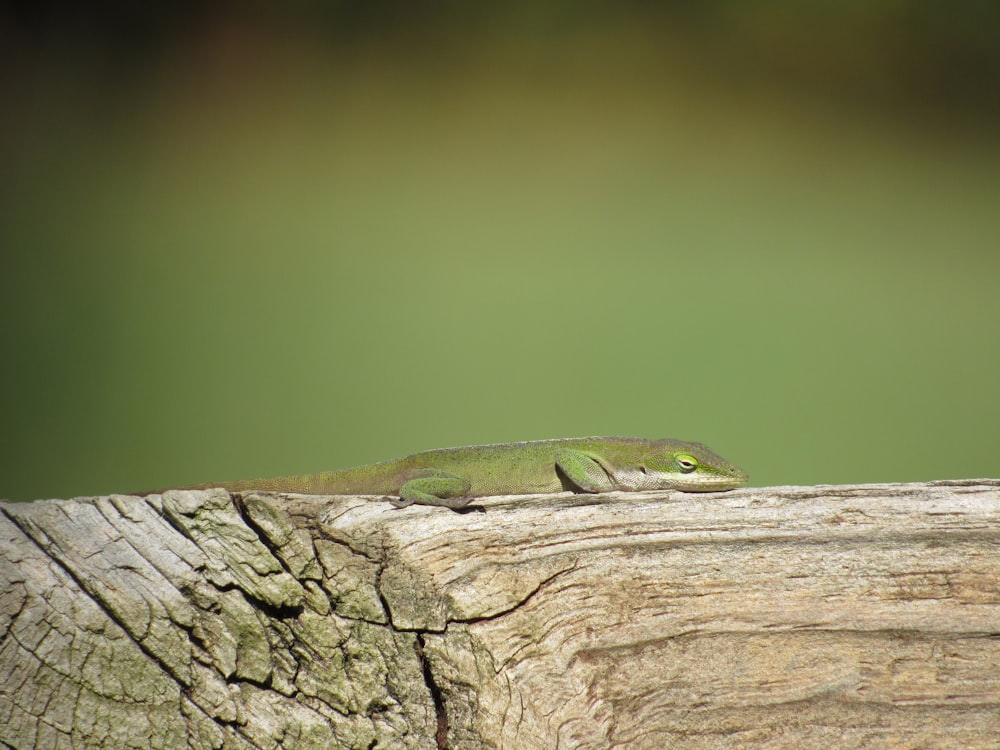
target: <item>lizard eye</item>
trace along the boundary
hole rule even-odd
[[[685,454],[676,454],[675,459],[681,472],[685,473],[689,473],[698,468],[698,460],[692,456]]]

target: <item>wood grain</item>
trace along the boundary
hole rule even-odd
[[[365,497],[317,497],[172,491],[146,498],[121,496],[0,505],[0,742],[14,748],[103,747],[348,748],[956,748],[997,747],[1000,734],[1000,479],[922,484],[752,488],[720,494],[625,493],[488,498],[464,513],[415,506],[400,511]]]

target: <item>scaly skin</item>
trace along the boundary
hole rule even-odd
[[[427,451],[397,459],[349,469],[305,475],[193,485],[183,489],[202,489],[221,487],[231,491],[253,490],[323,495],[352,494],[385,494],[399,508],[415,503],[460,508],[476,497],[515,494],[655,490],[662,489],[696,492],[729,490],[747,483],[747,474],[702,444],[669,439],[654,440],[622,437],[587,437],[473,446]]]

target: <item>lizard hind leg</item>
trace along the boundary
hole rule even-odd
[[[428,469],[420,471],[415,477],[405,482],[401,487],[398,500],[391,498],[390,502],[397,508],[407,507],[413,504],[444,507],[456,509],[466,506],[472,499],[468,494],[472,483],[465,478],[439,470]]]

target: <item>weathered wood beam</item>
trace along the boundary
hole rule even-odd
[[[752,488],[720,494],[657,493],[489,498],[463,514],[425,506],[398,510],[362,497],[313,498],[215,491],[0,504],[0,743],[13,748],[471,748],[990,747],[1000,738],[1000,479],[922,484]]]

